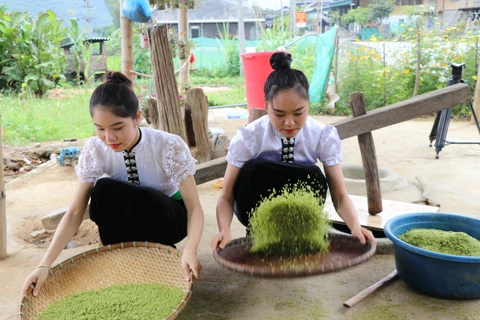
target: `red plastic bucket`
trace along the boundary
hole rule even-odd
[[[270,57],[275,52],[256,52],[252,53],[245,53],[241,55],[244,68],[244,75],[246,87],[247,103],[247,109],[265,109],[264,96],[264,90],[263,90],[265,82],[268,76],[273,70],[270,65]]]

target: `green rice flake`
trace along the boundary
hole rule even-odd
[[[66,298],[55,302],[49,305],[39,316],[39,320],[55,320],[66,319],[70,320],[119,319],[125,320],[136,319],[148,320],[149,319],[164,319],[178,306],[184,295],[181,289],[177,288],[171,288],[157,284],[126,284],[124,285],[116,285],[100,289],[87,291],[69,296]]]
[[[414,228],[397,237],[401,240],[407,243],[425,250],[431,251],[439,253],[460,256],[480,256],[480,241],[476,239],[464,232],[446,231],[434,229]]]
[[[262,254],[268,256],[279,256],[286,257],[299,256],[328,251],[329,246],[328,233],[331,223],[328,218],[328,213],[323,211],[323,200],[308,186],[300,184],[286,186],[278,195],[274,190],[270,196],[262,200],[250,216],[250,234],[253,244],[249,252]]]

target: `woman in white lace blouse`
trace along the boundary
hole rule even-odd
[[[213,237],[211,244],[212,250],[217,247],[224,248],[231,240],[230,226],[234,213],[242,224],[248,228],[249,213],[256,207],[261,199],[268,196],[273,189],[280,190],[286,185],[301,182],[312,186],[324,200],[328,186],[336,210],[349,228],[353,236],[357,238],[364,244],[367,240],[375,242],[374,236],[368,229],[361,227],[353,204],[347,192],[341,167],[341,142],[335,127],[320,123],[308,116],[309,106],[308,81],[303,72],[290,68],[292,59],[290,54],[282,51],[273,54],[269,60],[274,71],[268,76],[264,86],[264,90],[267,115],[240,129],[231,141],[227,156],[228,164],[224,178],[222,192],[217,204],[217,218],[219,233]],[[325,176],[317,164],[317,160],[323,164]]]
[[[187,281],[191,270],[197,280],[202,267],[197,257],[197,249],[203,229],[204,217],[194,179],[196,161],[192,156],[186,143],[178,136],[160,130],[140,128],[141,113],[138,100],[132,88],[132,82],[120,72],[107,73],[107,81],[95,89],[90,100],[90,111],[97,135],[89,138],[83,147],[76,170],[79,182],[77,190],[65,215],[61,221],[49,247],[41,262],[27,278],[23,289],[26,290],[30,284],[36,283],[33,295],[37,294],[48,273],[48,269],[75,234],[81,224],[83,215],[90,199],[90,218],[98,225],[99,233],[103,245],[131,241],[148,241],[173,246],[188,235],[186,245],[183,251],[182,261]]]

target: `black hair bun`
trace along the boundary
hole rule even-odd
[[[106,76],[106,80],[107,82],[121,84],[129,86],[127,87],[132,87],[133,85],[132,81],[122,73],[120,72],[107,72]]]
[[[270,58],[270,64],[271,66],[274,70],[289,69],[292,61],[292,57],[291,54],[284,51],[278,51],[273,54]]]

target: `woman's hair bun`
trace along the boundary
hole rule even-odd
[[[120,72],[107,72],[106,77],[106,82],[112,83],[123,84],[129,86],[127,87],[132,87],[133,85],[132,81],[122,73]]]
[[[284,51],[278,51],[273,54],[270,58],[270,62],[271,66],[274,70],[278,70],[290,68],[291,62],[292,62],[292,58],[291,54]]]

